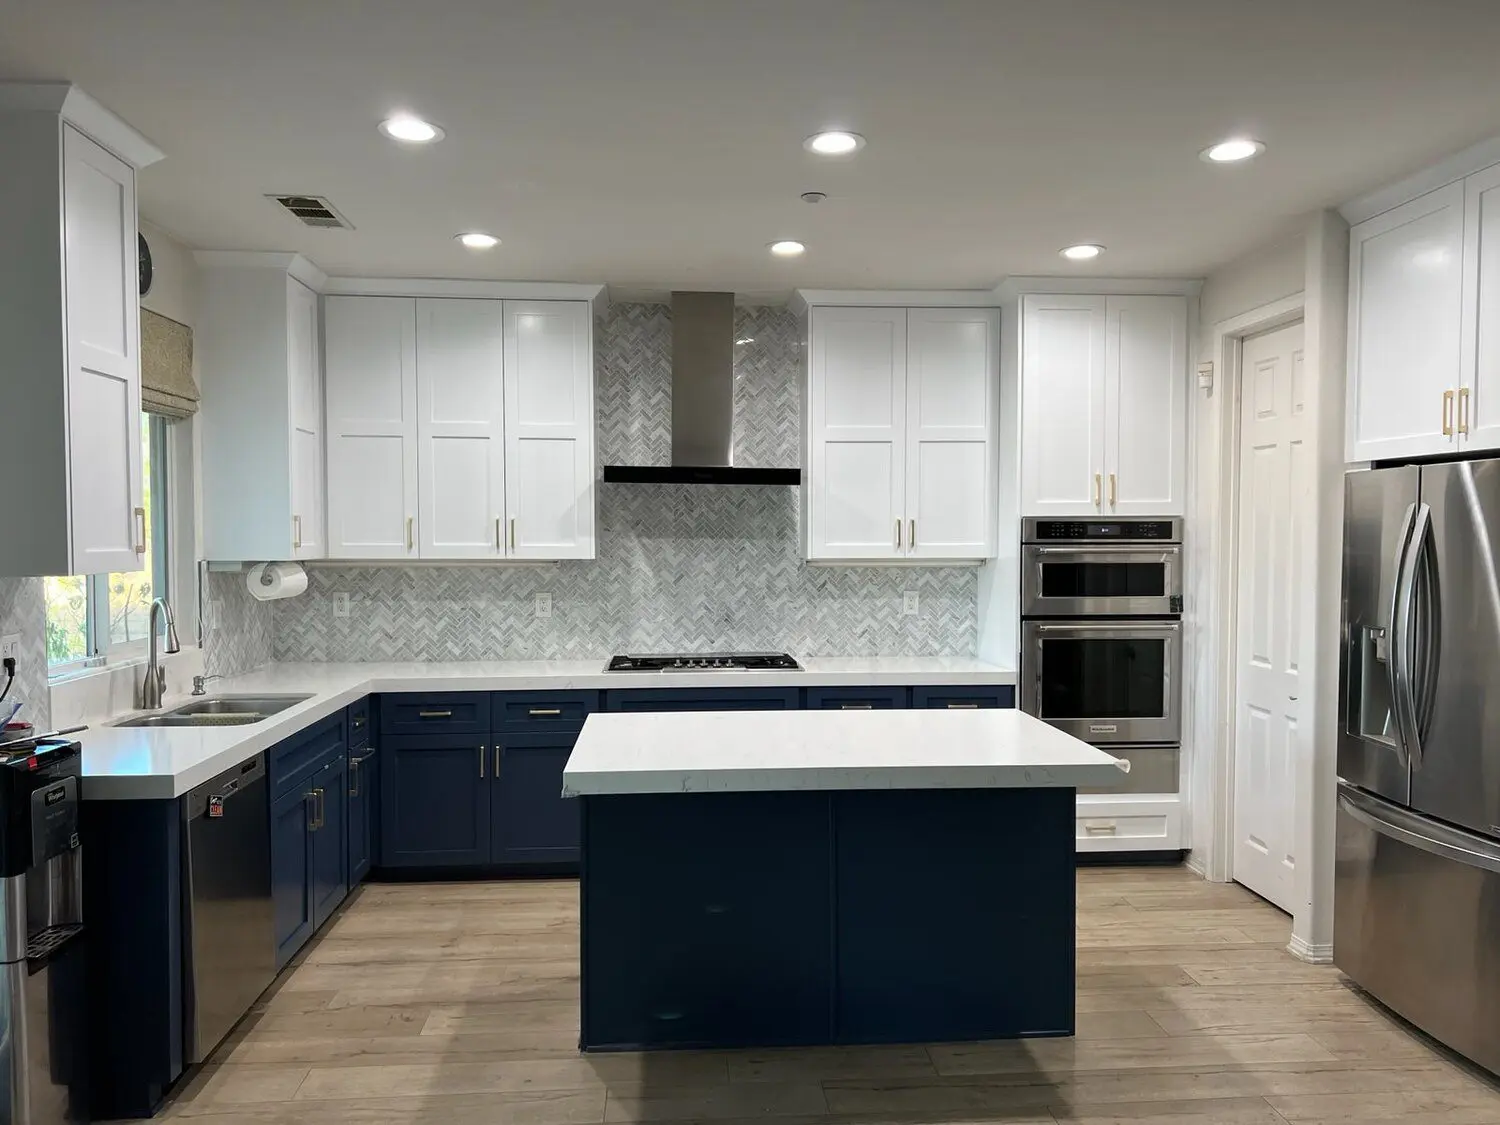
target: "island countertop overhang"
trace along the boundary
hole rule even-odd
[[[1121,779],[1129,764],[1012,708],[944,711],[809,711],[597,713],[589,717],[565,768],[563,795],[573,797],[683,792],[756,792],[877,789],[1062,788],[1109,785]]]

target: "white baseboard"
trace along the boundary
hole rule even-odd
[[[1332,943],[1308,943],[1300,937],[1294,934],[1289,942],[1288,951],[1295,957],[1305,962],[1313,964],[1331,964],[1333,959],[1333,948]]]

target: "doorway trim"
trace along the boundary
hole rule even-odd
[[[1239,528],[1241,352],[1244,339],[1305,319],[1305,293],[1300,291],[1214,324],[1211,356],[1216,370],[1212,387],[1213,408],[1207,428],[1217,442],[1219,453],[1201,483],[1198,504],[1207,549],[1202,570],[1207,585],[1199,591],[1209,603],[1201,617],[1203,681],[1194,692],[1193,745],[1208,752],[1195,754],[1195,762],[1207,766],[1201,785],[1196,777],[1192,789],[1194,820],[1208,831],[1194,834],[1207,848],[1201,871],[1208,880],[1227,883],[1233,879],[1233,809],[1235,766],[1235,726],[1237,615]],[[1305,878],[1305,864],[1299,863],[1298,881]]]

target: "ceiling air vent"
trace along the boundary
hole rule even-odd
[[[305,225],[316,228],[330,228],[353,229],[352,224],[336,211],[326,198],[308,195],[272,195],[268,196]]]

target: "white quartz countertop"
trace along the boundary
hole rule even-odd
[[[588,718],[564,771],[564,794],[570,796],[660,793],[856,789],[1072,787],[1111,784],[1124,777],[1128,764],[1016,709],[863,711],[596,713]]]
[[[86,799],[148,799],[177,797],[369,694],[396,692],[594,690],[774,687],[977,686],[1015,684],[1014,672],[972,658],[800,658],[803,671],[769,672],[708,671],[664,673],[605,673],[603,660],[440,663],[274,664],[248,674],[211,682],[209,696],[248,694],[303,694],[310,698],[257,724],[232,727],[143,728],[96,725],[76,736],[84,744],[82,796]],[[193,700],[178,693],[164,700],[163,712]]]

